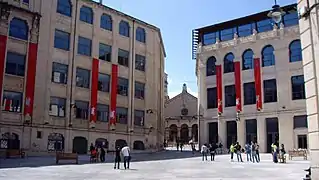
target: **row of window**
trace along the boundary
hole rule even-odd
[[[216,32],[212,32],[203,34],[202,39],[203,46],[204,45],[215,44],[217,38],[221,41],[226,41],[234,39],[235,32],[239,37],[243,37],[252,35],[254,30],[255,30],[260,33],[263,32],[271,31],[273,30],[274,22],[270,19],[265,19],[260,21],[233,27],[233,28],[224,29]],[[298,15],[296,11],[288,13],[283,17],[283,24],[287,27],[291,26],[298,25],[299,21]]]
[[[3,96],[3,101],[2,103],[3,111],[16,112],[21,112],[22,110],[23,94],[19,92],[8,91],[4,91]],[[50,99],[49,114],[52,116],[65,117],[66,103],[66,99],[57,97],[51,97]],[[75,101],[75,114],[76,118],[81,119],[89,119],[89,103],[84,101]],[[97,116],[97,120],[103,122],[108,122],[109,118],[109,105],[98,104],[96,110]],[[118,123],[127,124],[128,120],[128,108],[116,107],[116,116]],[[140,110],[134,110],[134,125],[140,126],[144,126],[144,111]]]
[[[68,76],[68,65],[66,65],[54,62],[52,68],[52,82],[64,84],[67,84]],[[86,88],[90,88],[90,70],[80,68],[76,68],[76,86],[79,87]],[[98,90],[104,92],[109,92],[110,90],[110,75],[101,73],[99,73],[98,78]],[[129,80],[124,78],[119,77],[118,79],[117,92],[119,95],[128,96],[129,82]],[[142,99],[144,99],[145,93],[145,83],[135,82],[135,98]]]
[[[296,100],[305,99],[304,75],[299,75],[297,76],[292,76],[291,79],[292,96],[292,100]],[[263,102],[266,103],[277,102],[277,84],[276,79],[271,79],[269,80],[264,80],[263,84],[264,100]],[[244,83],[243,87],[244,89],[244,105],[249,105],[257,103],[256,102],[255,82],[251,82],[249,83]],[[235,85],[224,86],[225,90],[224,92],[225,100],[225,107],[229,107],[237,105],[236,104],[236,94]],[[207,91],[207,107],[208,109],[217,108],[217,88],[215,87],[213,88],[208,88]]]
[[[70,33],[65,32],[60,30],[55,30],[54,47],[59,49],[66,50],[70,50]],[[92,52],[92,40],[84,37],[79,36],[78,39],[78,54],[87,56],[91,56]],[[112,52],[112,46],[101,43],[99,43],[99,59],[102,60],[106,61],[111,62]],[[130,52],[122,49],[118,49],[118,64],[128,67],[129,67],[129,58]],[[142,71],[145,71],[145,66],[146,60],[145,56],[144,56],[137,54],[135,56],[135,69]]]
[[[275,65],[275,56],[274,52],[275,50],[273,46],[269,45],[268,45],[263,48],[261,53],[262,67],[273,66]],[[295,40],[290,43],[289,48],[289,61],[291,62],[295,62],[302,61],[302,53],[301,44],[300,40]],[[242,55],[242,70],[246,70],[255,68],[254,67],[254,52],[250,49],[246,49]],[[227,73],[234,72],[234,61],[235,57],[233,53],[229,52],[231,53],[226,54],[224,58],[224,73]],[[208,58],[207,62],[206,71],[206,75],[208,76],[215,75],[215,68],[217,60],[213,55],[212,57]]]
[[[58,0],[57,7],[57,12],[66,16],[72,17],[72,5],[70,1],[71,0]],[[94,13],[91,7],[83,6],[80,9],[80,21],[90,24],[93,24],[94,18]],[[105,13],[101,15],[100,20],[100,28],[111,31],[113,30],[113,24],[112,17],[109,15]],[[129,37],[130,35],[130,26],[128,22],[123,20],[119,22],[119,34],[123,36]],[[146,41],[146,36],[145,29],[140,27],[137,27],[136,32],[136,40],[140,42],[145,43]]]

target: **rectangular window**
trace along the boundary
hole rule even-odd
[[[98,90],[104,92],[109,92],[110,84],[110,75],[99,73],[98,78]]]
[[[97,120],[103,122],[108,122],[109,116],[108,118],[109,110],[109,106],[107,105],[98,104],[97,107]]]
[[[23,94],[19,92],[8,91],[4,90],[3,95],[2,103],[3,111],[16,112],[21,112],[22,106],[23,105],[22,102]]]
[[[24,76],[25,74],[25,64],[26,56],[24,55],[12,52],[7,52],[6,67],[6,71],[5,69],[6,74],[8,74],[20,76]]]
[[[76,86],[79,87],[85,88],[89,88],[90,84],[90,71],[85,69],[77,68],[76,71]]]
[[[203,45],[208,45],[217,43],[216,42],[216,38],[217,38],[219,33],[217,32],[211,32],[213,33],[208,33],[203,35]]]
[[[92,41],[90,39],[79,36],[78,39],[78,54],[84,55],[87,56],[91,56]]]
[[[128,110],[127,108],[117,107],[116,109],[116,113],[117,123],[123,124],[127,124],[128,118]]]
[[[129,62],[129,51],[124,50],[120,49],[118,49],[118,64],[128,67],[129,67],[128,60]]]
[[[236,28],[232,28],[228,29],[225,29],[220,31],[220,40],[222,41],[226,41],[234,39],[234,35],[236,31]]]
[[[145,71],[145,56],[140,55],[136,54],[135,57],[135,68],[136,70]]]
[[[284,14],[283,21],[283,22],[286,28],[287,27],[297,25],[299,24],[299,20],[297,11],[296,11],[289,13],[285,15]]]
[[[298,135],[298,149],[308,149],[307,146],[307,135]]]
[[[294,129],[299,128],[308,128],[307,117],[307,115],[301,115],[299,116],[295,116],[293,117],[294,121]]]
[[[249,105],[254,104],[256,103],[256,99],[255,84],[256,83],[252,82],[250,83],[244,83],[244,105]]]
[[[254,25],[253,23],[251,24],[247,24],[239,26],[238,27],[238,36],[241,37],[249,36],[253,34]]]
[[[303,75],[299,75],[297,76],[293,76],[291,77],[292,91],[292,100],[306,99],[305,98],[305,92],[304,81],[304,77]]]
[[[29,0],[23,0],[23,3],[28,4],[29,4]]]
[[[123,78],[119,77],[118,79],[117,94],[124,96],[128,96],[128,88],[129,84],[128,79]]]
[[[236,96],[235,85],[231,85],[229,86],[225,86],[225,107],[229,107],[237,105],[236,104]]]
[[[135,82],[135,98],[142,99],[144,99],[145,89],[145,84],[137,82]]]
[[[273,79],[269,80],[264,80],[263,84],[264,90],[264,103],[277,102],[277,94],[276,79]]]
[[[66,103],[66,99],[64,98],[54,97],[50,97],[49,116],[50,114],[50,116],[65,117],[65,111]]]
[[[77,119],[88,119],[89,113],[89,103],[85,101],[75,101],[76,114],[75,112],[75,114]]]
[[[99,58],[100,60],[104,60],[110,62],[111,62],[111,56],[112,50],[112,46],[101,43],[99,45]]]
[[[53,62],[52,67],[52,79],[51,77],[52,82],[64,84],[67,84],[68,72],[68,65],[61,64],[59,63]]]
[[[139,126],[144,126],[144,118],[145,114],[144,111],[139,110],[135,110],[134,113],[134,125]]]
[[[262,20],[258,22],[257,23],[257,30],[259,33],[264,32],[265,32],[273,30],[273,24],[271,19],[264,19],[266,20]]]
[[[207,109],[210,109],[217,108],[217,91],[216,87],[212,88],[207,88]]]
[[[56,29],[55,32],[54,43],[54,47],[60,49],[64,50],[69,51],[70,47],[70,33],[69,33],[59,30]]]

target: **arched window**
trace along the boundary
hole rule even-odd
[[[110,15],[104,14],[101,16],[100,23],[100,27],[107,30],[112,31],[112,17]]]
[[[264,67],[271,66],[275,65],[275,59],[274,50],[273,46],[269,45],[268,45],[264,47],[262,51],[262,66]]]
[[[122,20],[119,25],[119,34],[124,36],[129,37],[129,31],[130,27],[128,22]]]
[[[254,52],[250,49],[249,49],[245,51],[242,56],[242,70],[254,69],[252,68],[254,67],[253,64],[254,66],[253,60]]]
[[[212,57],[208,58],[206,66],[206,75],[209,76],[214,75],[216,74],[215,70],[216,64],[216,59],[213,55]]]
[[[10,23],[9,36],[20,39],[27,40],[28,40],[28,26],[26,21],[18,18],[13,18]]]
[[[58,13],[71,17],[72,13],[72,6],[70,0],[58,0],[57,3],[57,13]]]
[[[146,37],[145,30],[143,28],[139,27],[136,29],[136,39],[137,41],[145,43],[146,39]]]
[[[301,44],[300,40],[295,40],[291,42],[289,46],[289,57],[290,62],[293,62],[302,61],[302,53]]]
[[[234,57],[233,53],[228,53],[224,58],[224,73],[227,73],[234,72],[234,66],[233,61],[234,63]]]
[[[92,24],[93,24],[93,11],[90,7],[84,6],[82,6],[80,10],[80,20],[87,23]]]

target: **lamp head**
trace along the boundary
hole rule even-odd
[[[271,8],[274,8],[268,13],[268,17],[272,18],[273,21],[278,24],[279,23],[282,21],[282,16],[285,15],[285,12],[281,9],[279,5],[275,5]]]

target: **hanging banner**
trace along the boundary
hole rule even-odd
[[[90,115],[90,121],[96,123],[97,118],[96,111],[97,106],[98,90],[98,84],[99,66],[99,60],[95,58],[93,58],[92,63],[92,78],[91,94],[91,98]]]
[[[223,89],[222,84],[222,70],[221,65],[216,65],[216,78],[217,94],[217,104],[218,102],[217,106],[218,112],[219,115],[223,113],[223,106],[222,99],[223,95],[222,90]]]
[[[256,107],[259,112],[262,108],[262,96],[261,77],[261,73],[260,58],[254,58],[254,72],[255,84],[256,100]]]
[[[0,97],[2,97],[3,81],[4,76],[5,62],[6,62],[5,58],[6,58],[7,36],[1,35],[0,36]]]
[[[235,85],[236,101],[236,110],[237,112],[241,112],[242,110],[242,105],[241,88],[241,70],[240,63],[241,62],[238,61],[234,62],[234,67]]]
[[[112,130],[113,128],[114,130],[116,123],[116,112],[117,98],[117,94],[118,76],[118,65],[112,64],[111,84],[110,101],[110,117],[109,124]]]

